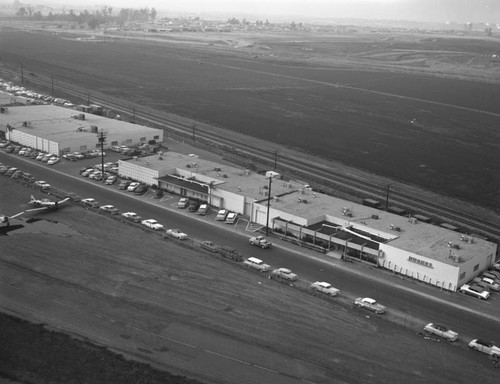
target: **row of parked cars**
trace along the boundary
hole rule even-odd
[[[459,292],[473,296],[480,299],[486,300],[491,296],[491,292],[500,292],[500,263],[496,263],[487,270],[467,284],[462,285],[459,290]]]
[[[101,212],[112,215],[121,215],[125,219],[132,222],[141,224],[148,228],[152,229],[156,231],[161,231],[165,227],[156,220],[154,219],[143,219],[141,216],[134,212],[127,212],[121,213],[117,208],[110,204],[102,205],[97,201],[93,198],[85,198],[80,201],[83,205],[89,208],[93,208],[98,210]],[[166,234],[172,237],[180,240],[184,240],[188,238],[188,235],[178,229],[166,229]]]
[[[177,208],[182,209],[186,209],[191,212],[204,216],[208,214],[210,208],[208,202],[193,198],[181,198],[177,204]],[[238,217],[238,213],[230,211],[226,209],[220,209],[217,213],[215,220],[218,221],[223,221],[228,224],[233,224],[237,222]]]
[[[28,147],[24,147],[6,142],[2,142],[0,145],[7,153],[12,153],[46,163],[49,165],[53,165],[59,162],[60,158],[54,154],[48,153],[41,151]]]

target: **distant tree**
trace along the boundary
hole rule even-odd
[[[156,9],[154,8],[152,8],[150,12],[150,16],[153,21],[156,19],[157,13]]]
[[[97,18],[93,17],[87,22],[90,29],[95,29],[100,25],[100,21]]]
[[[37,21],[41,21],[43,18],[41,11],[39,10],[40,11],[36,11],[33,15],[33,19]]]
[[[17,16],[24,17],[28,15],[28,12],[25,7],[20,7],[18,11],[16,13]]]

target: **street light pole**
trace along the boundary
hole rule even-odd
[[[271,193],[272,177],[274,176],[270,175],[269,178],[268,196],[267,205],[267,209],[266,228],[266,236],[268,236],[269,230],[269,224],[270,206]]]

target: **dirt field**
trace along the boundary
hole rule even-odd
[[[232,262],[163,240],[160,236],[110,219],[76,206],[69,206],[48,216],[53,222],[36,222],[1,238],[0,306],[31,322],[47,324],[49,328],[61,331],[153,366],[160,370],[212,383],[293,383],[303,379],[316,383],[368,383],[391,382],[426,383],[496,382],[497,374],[486,356],[467,351],[464,346],[433,342],[416,336],[414,332],[358,310],[340,301],[320,298],[252,273]],[[25,326],[7,317],[0,317],[3,330],[0,351],[0,376],[26,382],[77,382],[92,383],[113,382],[106,377],[121,378],[124,372],[133,372],[131,382],[175,382],[143,365],[129,363],[101,348],[32,326]],[[0,211],[24,208],[24,187],[2,177],[0,193]],[[254,366],[266,368],[255,373]],[[252,363],[239,365],[239,361]]]
[[[2,29],[2,60],[4,65],[12,67],[23,61],[27,83],[31,74],[47,77],[57,72],[56,82],[73,84],[87,90],[126,100],[132,105],[148,107],[193,119],[223,129],[265,139],[280,146],[422,187],[499,210],[500,166],[496,158],[500,141],[497,128],[500,121],[499,92],[500,64],[491,58],[498,45],[497,39],[418,35],[354,34],[341,35],[277,34],[248,35],[242,34],[170,35],[166,38],[142,33],[115,36],[101,35],[94,41],[76,41],[77,35],[51,31],[38,34]]]

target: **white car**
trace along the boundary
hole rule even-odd
[[[490,290],[497,291],[497,292],[500,291],[500,284],[499,284],[494,280],[488,277],[482,277],[480,278],[480,282],[481,282],[487,286]]]
[[[133,182],[127,187],[127,191],[133,192],[139,187],[140,183],[138,182]]]
[[[122,217],[126,218],[126,219],[137,223],[141,221],[142,219],[143,218],[134,212],[124,212],[126,213],[122,213]]]
[[[147,220],[142,220],[141,223],[142,224],[154,230],[161,230],[163,229],[163,225],[157,222],[156,220],[152,219],[145,219]]]
[[[494,343],[492,342],[480,339],[473,339],[468,345],[469,347],[473,349],[490,355],[496,357],[500,358],[500,348],[494,345]]]
[[[442,325],[433,323],[429,323],[424,327],[424,331],[436,335],[445,339],[452,342],[457,340],[458,338],[458,333],[457,333]]]
[[[459,292],[467,294],[473,296],[477,298],[485,300],[489,298],[490,297],[490,293],[481,287],[480,287],[476,285],[471,285],[465,284],[460,287]]]
[[[99,208],[99,209],[104,212],[113,215],[115,215],[119,213],[118,209],[116,208],[112,205],[104,205]]]
[[[100,205],[100,203],[93,198],[85,198],[80,201],[84,204],[84,205],[93,208],[98,208]]]
[[[188,235],[182,232],[178,229],[168,229],[166,232],[166,234],[180,240],[184,240],[188,238]]]
[[[340,291],[339,289],[335,288],[330,284],[326,282],[313,282],[315,283],[311,284],[311,289],[331,296],[337,296]]]
[[[49,165],[53,165],[59,162],[60,160],[61,159],[57,157],[53,157],[49,159],[47,163]]]
[[[364,308],[374,312],[378,314],[382,314],[386,312],[386,307],[380,304],[375,300],[371,298],[366,297],[364,298],[356,298],[354,302],[355,305],[361,308]]]
[[[43,190],[51,189],[50,188],[50,184],[49,184],[44,181],[36,181],[34,184],[34,186]]]
[[[279,278],[290,281],[296,281],[299,277],[290,270],[291,269],[283,268],[279,268],[272,271],[272,275]]]
[[[261,272],[267,272],[271,270],[271,266],[267,264],[266,264],[261,260],[257,258],[254,257],[250,257],[244,261],[244,265],[248,266],[247,267],[255,269],[260,271]]]

